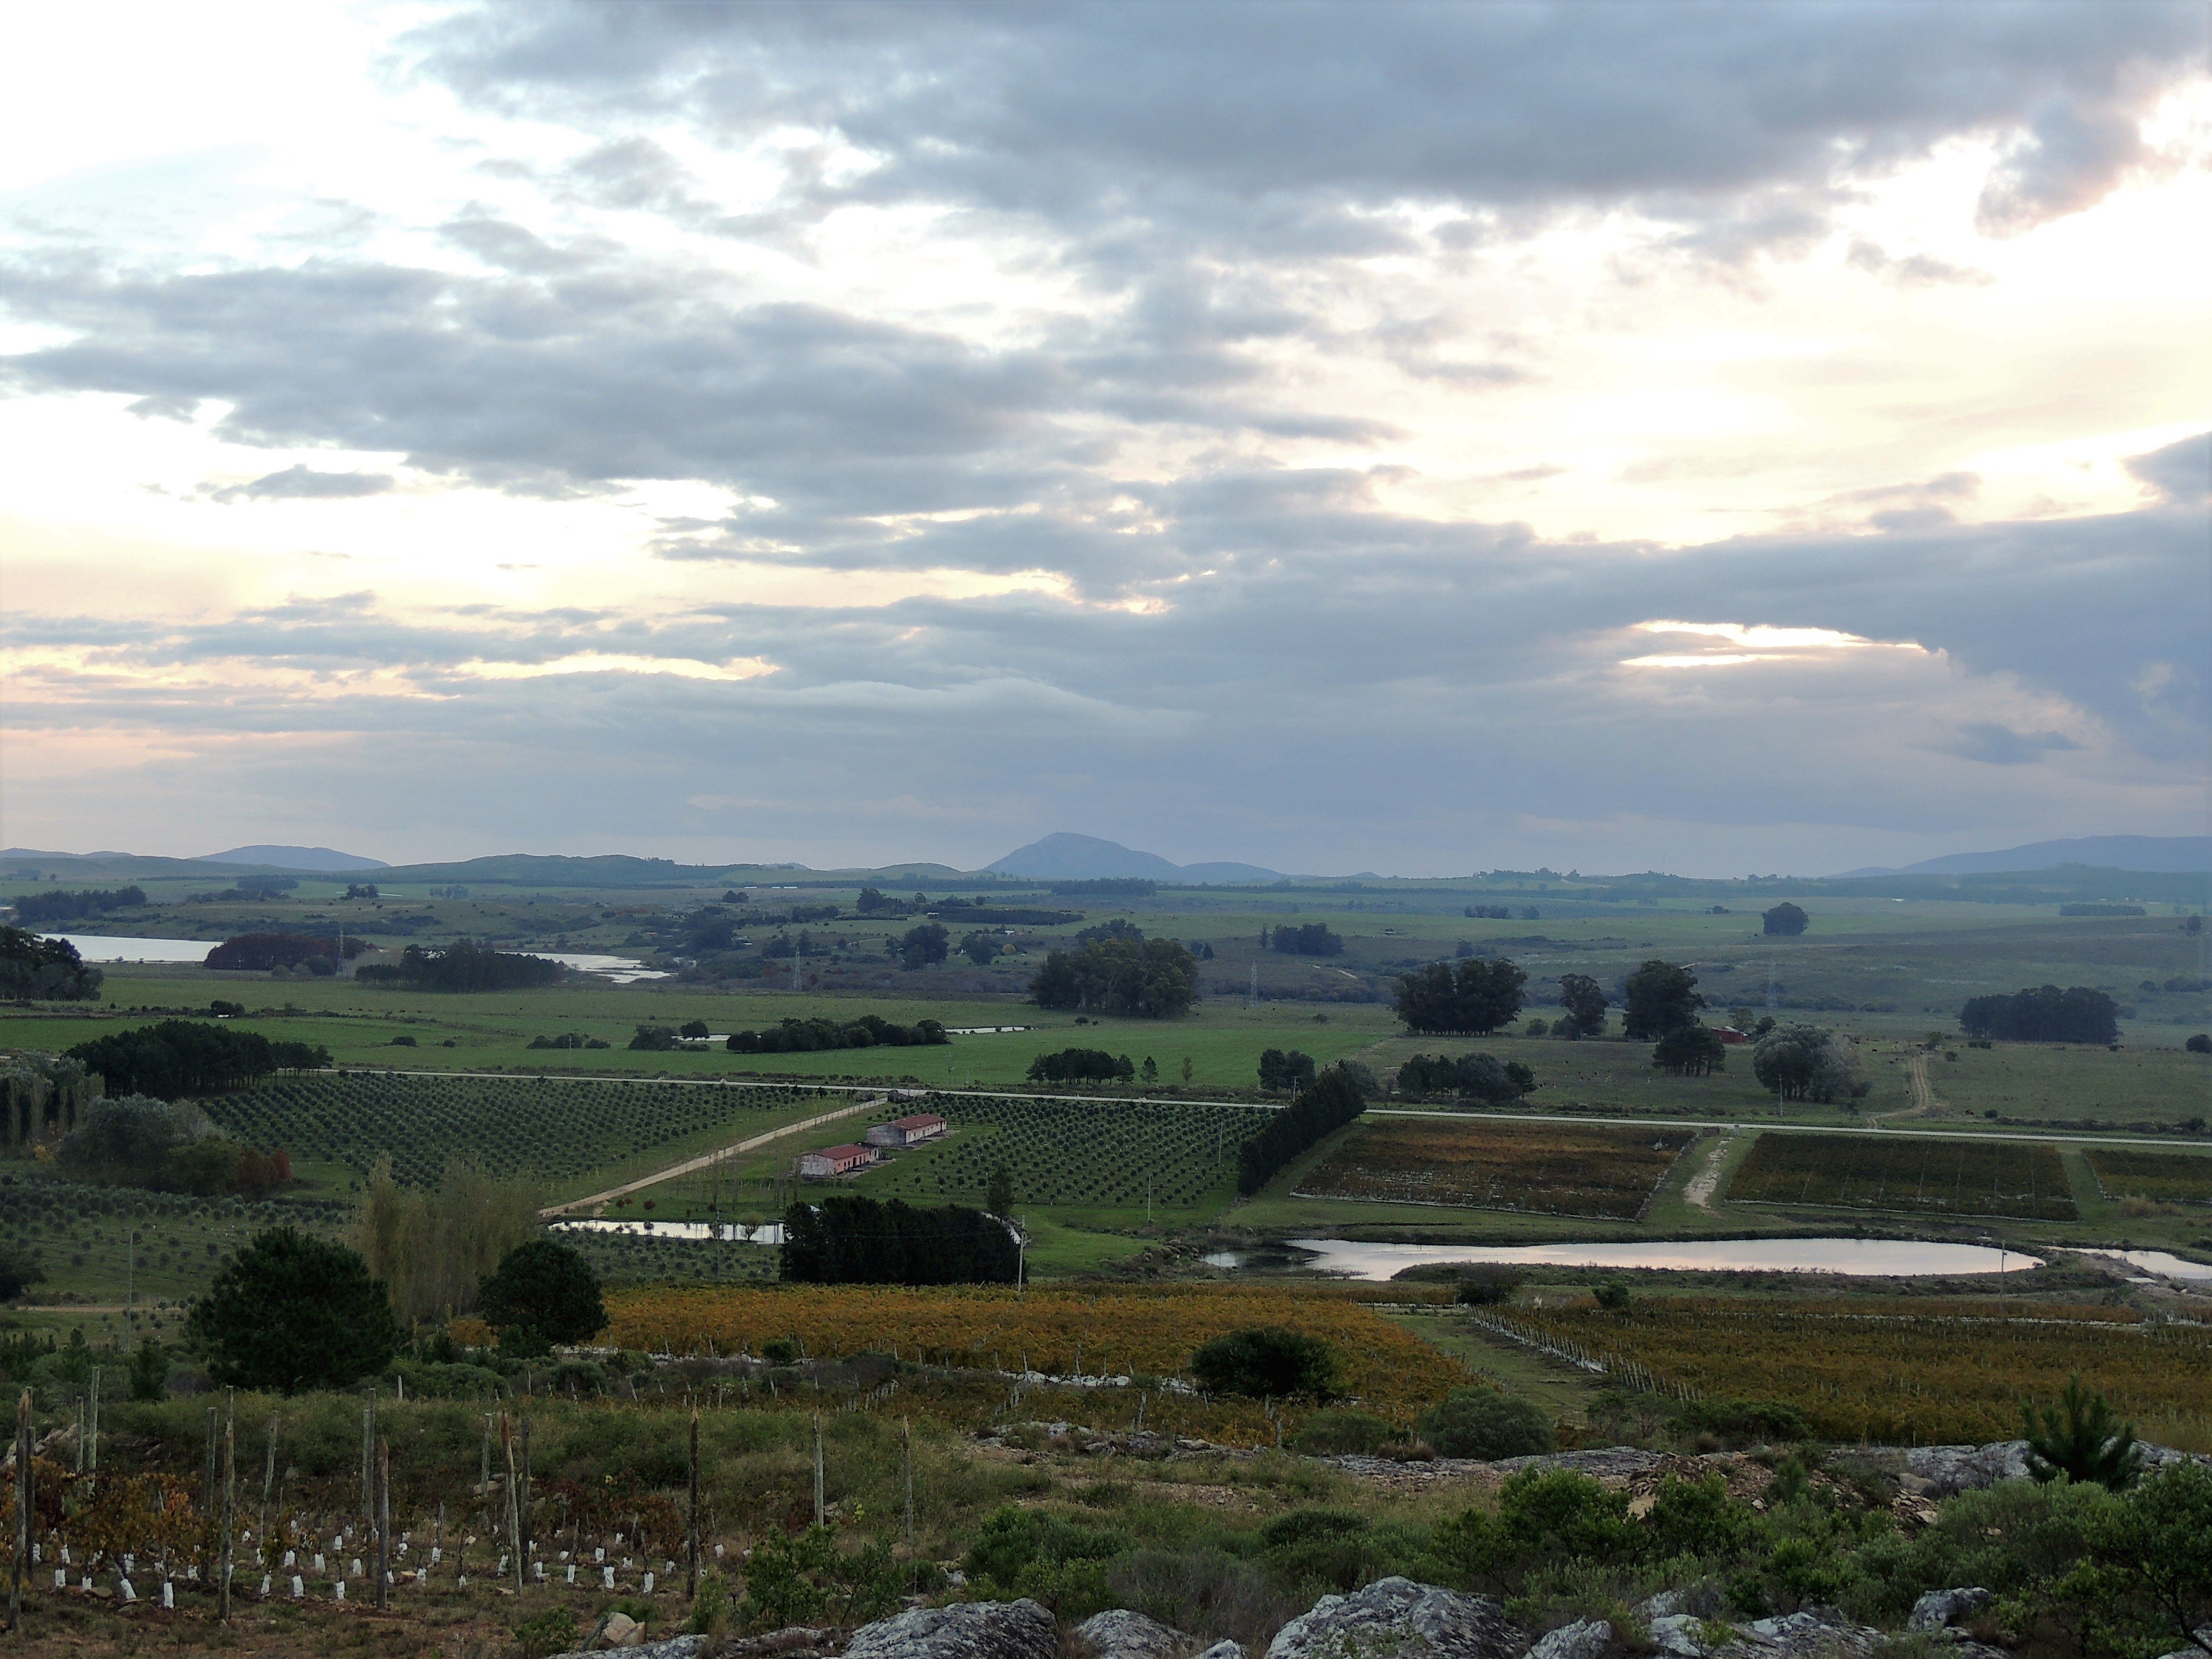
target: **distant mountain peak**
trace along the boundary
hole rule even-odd
[[[2212,836],[2150,836],[2129,835],[2098,836],[2043,842],[1997,851],[1948,854],[1898,868],[1870,867],[1850,871],[1839,879],[1908,874],[1978,874],[2023,872],[2051,869],[2067,864],[2149,873],[2191,873],[2212,871]]]
[[[276,868],[323,872],[346,872],[392,868],[386,862],[324,848],[259,844],[236,848],[216,854],[202,855],[192,861],[232,865],[264,866]]]
[[[1239,883],[1281,879],[1278,872],[1241,863],[1205,863],[1180,866],[1160,856],[1097,837],[1067,832],[1054,832],[984,866],[988,872],[1026,878],[1070,880],[1134,878],[1170,883]]]

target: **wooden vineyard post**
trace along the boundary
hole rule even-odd
[[[260,1509],[259,1534],[265,1549],[267,1542],[270,1506],[275,1479],[276,1443],[279,1420],[277,1415],[272,1414],[269,1430],[264,1464],[264,1483]]]
[[[211,1577],[214,1571],[215,1550],[214,1528],[216,1523],[217,1504],[218,1411],[211,1405],[206,1413],[206,1448],[201,1523],[203,1535],[202,1565],[204,1575]]]
[[[910,1418],[902,1417],[903,1487],[904,1491],[904,1538],[910,1556],[915,1547],[915,1516]]]
[[[100,1390],[100,1368],[95,1366],[91,1369],[88,1407],[88,1423],[85,1466],[88,1473],[97,1474],[98,1467]]]
[[[381,1610],[387,1605],[387,1586],[390,1575],[390,1504],[389,1485],[390,1459],[388,1438],[380,1437],[377,1447],[376,1472],[376,1562],[375,1606]]]
[[[817,1409],[813,1414],[813,1506],[814,1525],[818,1528],[825,1524],[825,1505],[823,1455],[820,1413]]]
[[[504,1459],[507,1485],[507,1532],[514,1571],[514,1589],[519,1601],[523,1592],[525,1573],[520,1534],[515,1455],[511,1424],[506,1412],[500,1413],[500,1435]]]
[[[520,1419],[520,1489],[517,1499],[518,1523],[517,1547],[525,1558],[525,1571],[532,1547],[532,1480],[531,1462],[532,1419],[526,1409]]]
[[[234,1541],[235,1528],[235,1480],[234,1389],[227,1389],[222,1445],[222,1486],[221,1511],[221,1544],[218,1572],[218,1619],[226,1622],[230,1617]]]
[[[16,1634],[21,1631],[21,1607],[23,1582],[27,1572],[31,1542],[31,1519],[34,1506],[33,1457],[32,1395],[27,1388],[20,1394],[15,1441],[15,1549],[9,1601],[9,1629]]]
[[[700,1424],[698,1407],[694,1405],[690,1420],[687,1532],[687,1598],[696,1600],[699,1590],[700,1563],[699,1508],[700,1480],[699,1455]]]
[[[374,1526],[374,1445],[375,1425],[375,1396],[373,1386],[362,1412],[361,1470],[362,1475],[362,1514],[364,1528]]]

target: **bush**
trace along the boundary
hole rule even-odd
[[[1349,1408],[1318,1412],[1307,1418],[1289,1443],[1291,1449],[1306,1455],[1371,1455],[1395,1437],[1389,1425],[1380,1418]]]
[[[1629,1307],[1632,1298],[1631,1291],[1627,1285],[1616,1281],[1609,1281],[1593,1287],[1593,1295],[1599,1307],[1608,1311],[1623,1311]]]
[[[1462,1305],[1486,1306],[1509,1303],[1523,1282],[1523,1274],[1517,1269],[1502,1263],[1486,1263],[1471,1266],[1460,1278],[1455,1291],[1455,1299]]]
[[[1802,1413],[1794,1407],[1778,1401],[1709,1399],[1686,1403],[1674,1415],[1669,1427],[1679,1439],[1709,1434],[1731,1445],[1798,1442],[1812,1438],[1812,1431]]]
[[[1442,1456],[1491,1460],[1551,1452],[1555,1447],[1555,1433],[1550,1419],[1528,1399],[1486,1388],[1459,1389],[1420,1419],[1416,1431]]]
[[[1339,1362],[1334,1348],[1322,1339],[1271,1327],[1228,1332],[1200,1346],[1192,1355],[1192,1377],[1206,1392],[1260,1398],[1302,1397],[1324,1401],[1338,1392]]]
[[[575,1647],[580,1631],[574,1615],[566,1607],[554,1607],[513,1626],[517,1659],[546,1659],[546,1656],[569,1650]]]
[[[2212,1034],[2199,1033],[2191,1036],[2185,1043],[2185,1051],[2195,1054],[2212,1054]]]

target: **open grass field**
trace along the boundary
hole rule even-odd
[[[644,1081],[594,1082],[555,1079],[325,1073],[279,1077],[252,1090],[206,1102],[210,1116],[247,1144],[365,1172],[386,1158],[402,1184],[433,1186],[454,1158],[472,1161],[495,1176],[531,1177],[554,1200],[588,1190],[629,1170],[654,1167],[824,1109],[822,1097],[811,1092],[737,1084],[713,1086]]]
[[[1511,1308],[1505,1322],[1533,1336],[1576,1344],[1613,1367],[1632,1360],[1666,1380],[1713,1398],[1782,1401],[1797,1407],[1822,1437],[1892,1443],[1981,1443],[2018,1435],[2021,1402],[2054,1397],[2074,1373],[2107,1395],[2147,1438],[2191,1450],[2212,1451],[2212,1329],[2201,1325],[2069,1317],[2066,1308],[2028,1304],[1990,1318],[1863,1312],[1849,1302],[1817,1310],[1759,1298],[1639,1297],[1626,1312],[1605,1312],[1589,1304]]]
[[[1437,1205],[1623,1219],[1635,1219],[1692,1136],[1684,1131],[1645,1131],[1596,1126],[1491,1123],[1440,1116],[1432,1120],[1397,1117],[1365,1120],[1303,1175],[1296,1188],[1298,1196]]]
[[[2085,1150],[2084,1158],[2106,1196],[2114,1199],[2140,1198],[2159,1202],[2204,1205],[2212,1204],[2212,1155],[2100,1147]]]
[[[1889,1212],[1943,1218],[1982,1216],[2063,1221],[2076,1219],[2077,1209],[2057,1152],[2050,1146],[2027,1142],[1771,1133],[1761,1135],[1735,1173],[1727,1193],[1731,1202],[1803,1205]]]
[[[2212,1114],[2212,1058],[2179,1048],[2125,1046],[2117,1054],[2098,1047],[2000,1042],[1985,1050],[1948,1045],[1956,1060],[1932,1060],[1928,1067],[1931,1086],[1953,1112],[2025,1125],[2087,1124],[2166,1128],[2192,1125],[2201,1131]]]

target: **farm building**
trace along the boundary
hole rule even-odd
[[[823,1178],[837,1176],[867,1166],[874,1161],[876,1153],[870,1148],[861,1145],[848,1144],[803,1153],[799,1159],[799,1175],[807,1178]]]
[[[1712,1029],[1723,1044],[1733,1045],[1748,1042],[1751,1039],[1749,1034],[1733,1027],[1722,1026]]]
[[[945,1133],[948,1128],[945,1120],[937,1114],[921,1113],[908,1115],[869,1128],[864,1138],[868,1146],[880,1147],[906,1147],[926,1142]]]

